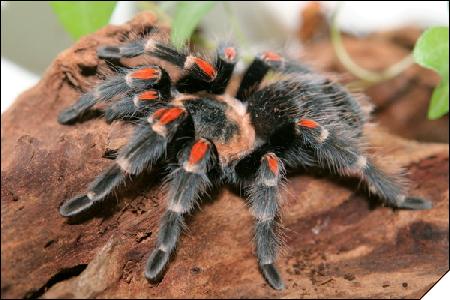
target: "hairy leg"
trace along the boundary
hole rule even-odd
[[[215,68],[217,72],[215,79],[212,82],[201,80],[189,73],[188,73],[176,83],[176,87],[180,92],[193,93],[201,91],[206,91],[213,94],[223,94],[231,77],[238,58],[237,49],[228,44],[220,44],[216,52]]]
[[[202,81],[209,82],[213,81],[216,77],[217,71],[209,62],[201,58],[190,55],[187,55],[178,51],[172,47],[156,41],[151,37],[150,38],[134,41],[116,46],[105,46],[101,47],[97,50],[97,54],[100,58],[109,59],[119,59],[123,57],[133,57],[145,54],[164,60],[178,67],[184,71],[187,76],[191,76]]]
[[[267,51],[256,56],[243,75],[236,97],[238,99],[245,102],[247,98],[251,95],[258,89],[260,84],[269,70],[273,70],[279,72],[287,74],[292,73],[310,73],[311,71],[306,67],[298,63],[287,60],[275,52]]]
[[[170,255],[175,249],[184,223],[184,219],[183,215],[191,211],[196,203],[200,195],[206,191],[210,185],[210,181],[207,174],[209,170],[213,167],[216,161],[213,146],[208,140],[201,138],[192,145],[184,150],[179,160],[179,166],[170,176],[168,199],[168,206],[166,211],[161,220],[156,247],[149,257],[146,265],[145,274],[146,278],[153,280],[157,279],[168,262]]]
[[[431,202],[419,198],[407,196],[404,188],[399,177],[395,178],[388,175],[373,164],[371,160],[357,149],[353,141],[347,140],[339,136],[337,132],[332,132],[312,119],[300,119],[297,124],[298,128],[303,144],[311,148],[315,155],[319,166],[330,170],[344,176],[357,176],[367,185],[370,191],[378,196],[387,204],[392,207],[408,209],[430,209],[432,206]]]
[[[280,243],[280,226],[278,221],[279,217],[280,194],[279,190],[281,182],[284,177],[284,169],[281,161],[273,152],[268,152],[261,157],[260,164],[253,181],[249,184],[249,195],[248,199],[251,206],[251,212],[256,221],[254,234],[255,236],[256,252],[260,269],[268,283],[274,288],[278,290],[283,289],[284,285],[280,276],[274,264]]]
[[[60,113],[57,120],[62,124],[69,124],[74,122],[90,108],[98,103],[111,100],[116,97],[128,94],[138,94],[148,89],[153,89],[158,90],[158,94],[162,98],[168,98],[170,94],[170,79],[166,71],[158,66],[147,66],[143,67],[137,67],[115,76],[112,78],[98,85],[91,91],[81,96],[77,102]]]
[[[149,114],[157,110],[157,109],[165,107],[167,103],[168,97],[164,96],[160,91],[153,89],[149,89],[138,93],[131,93],[120,100],[115,102],[105,110],[105,118],[108,123],[118,119],[122,119],[139,118]]]
[[[97,202],[101,201],[114,190],[114,188],[123,182],[127,174],[135,175],[139,174],[146,168],[158,160],[165,152],[168,144],[176,133],[178,127],[186,117],[187,113],[183,108],[170,106],[158,110],[148,117],[143,123],[139,125],[129,143],[120,151],[116,160],[108,169],[101,174],[89,185],[88,192],[83,195],[77,196],[65,202],[60,208],[61,215],[69,217],[84,212]]]

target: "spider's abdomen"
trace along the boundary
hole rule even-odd
[[[342,130],[348,133],[350,138],[357,138],[361,136],[363,125],[367,121],[368,117],[361,105],[351,94],[346,91],[339,85],[320,78],[312,78],[308,76],[281,81],[267,86],[253,94],[248,100],[248,109],[258,137],[265,138],[269,136],[288,123],[294,123],[300,119],[310,119],[315,120],[321,124],[336,130]]]

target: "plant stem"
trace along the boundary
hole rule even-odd
[[[341,35],[338,29],[337,20],[338,11],[340,10],[341,6],[339,3],[332,15],[331,29],[331,40],[337,56],[339,60],[349,72],[362,81],[361,86],[367,87],[376,83],[394,78],[410,67],[414,62],[413,54],[410,54],[398,62],[384,70],[380,72],[376,72],[365,69],[355,63],[346,50],[343,44]]]

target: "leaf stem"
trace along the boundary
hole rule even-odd
[[[376,83],[391,79],[399,75],[414,63],[414,59],[411,53],[398,62],[392,65],[386,69],[380,72],[375,72],[364,68],[355,63],[344,47],[341,35],[338,28],[337,19],[338,12],[341,8],[341,4],[338,4],[332,15],[332,20],[330,29],[331,31],[331,40],[337,56],[339,60],[348,71],[363,82],[361,85],[367,87]]]

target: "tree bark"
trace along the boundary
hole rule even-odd
[[[276,291],[268,286],[260,274],[253,254],[252,235],[253,220],[243,200],[235,190],[225,187],[210,201],[203,201],[201,211],[196,211],[188,220],[189,231],[181,237],[177,252],[160,284],[149,284],[143,275],[145,260],[155,244],[158,222],[166,204],[160,185],[161,172],[156,170],[129,184],[126,189],[92,216],[70,223],[58,214],[58,208],[64,200],[84,191],[88,183],[112,161],[101,156],[114,144],[121,125],[110,126],[101,118],[94,118],[72,126],[63,126],[57,123],[57,114],[73,102],[99,78],[98,71],[107,66],[95,56],[96,46],[117,43],[123,36],[151,28],[155,21],[150,14],[142,14],[123,26],[110,26],[82,39],[71,48],[60,54],[37,85],[21,95],[10,109],[2,115],[1,138],[1,261],[1,298],[187,298],[247,298],[336,297],[343,298],[366,297],[376,298],[421,297],[448,269],[448,144],[422,144],[393,136],[378,127],[367,132],[380,166],[402,167],[407,170],[411,194],[430,199],[435,206],[429,211],[397,211],[376,205],[362,192],[357,191],[357,180],[343,180],[311,172],[290,175],[284,197],[282,221],[286,229],[286,246],[277,264],[286,284],[286,290]]]

